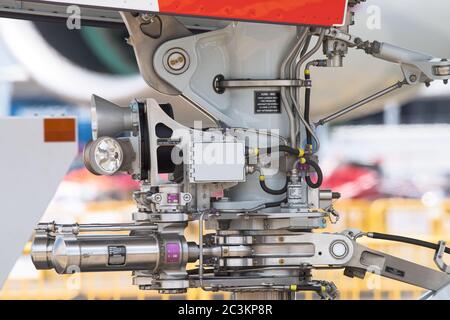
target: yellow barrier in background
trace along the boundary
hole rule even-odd
[[[69,275],[58,275],[53,271],[36,271],[35,277],[10,277],[0,292],[0,299],[187,299],[191,300],[200,299],[229,299],[231,294],[221,292],[213,293],[195,289],[188,290],[187,294],[181,295],[161,295],[152,291],[142,291],[131,284],[131,273],[123,272],[99,273],[88,273]],[[382,199],[371,202],[362,200],[344,200],[337,202],[335,207],[342,217],[336,225],[330,225],[325,232],[339,232],[349,228],[354,228],[366,231],[391,233],[414,237],[433,242],[440,240],[450,241],[450,200],[445,201],[433,207],[427,207],[420,200],[408,199]],[[333,281],[339,289],[341,299],[418,299],[425,291],[421,289],[395,281],[368,274],[364,280],[347,278],[343,274],[343,270],[334,270],[330,271],[314,271],[314,279]],[[375,249],[434,268],[432,250],[399,243],[366,239],[360,239],[361,243]],[[95,206],[104,210],[113,210],[118,204],[114,202]],[[303,299],[317,299],[314,293],[309,292],[297,295]],[[196,239],[195,228],[188,230],[188,238]],[[24,251],[24,258],[29,259],[29,246]]]

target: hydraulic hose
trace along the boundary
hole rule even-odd
[[[284,187],[282,189],[276,190],[269,188],[266,184],[265,180],[265,176],[261,175],[259,179],[261,188],[267,193],[273,195],[282,195],[286,193],[287,191],[288,181],[286,178],[286,183]]]
[[[439,250],[439,244],[429,242],[417,239],[400,236],[373,232],[372,232],[365,234],[370,238],[382,240],[385,240],[404,243],[410,244],[427,248],[435,250]],[[445,253],[450,254],[450,248],[446,247],[445,249]]]
[[[298,157],[304,154],[304,151],[301,149],[296,149],[285,145],[281,145],[277,147],[279,152],[284,152],[295,157]],[[271,148],[264,148],[262,149],[257,149],[259,150],[259,154],[271,154],[274,150]]]
[[[313,168],[314,168],[315,171],[317,175],[317,181],[315,182],[314,183],[309,175],[307,175],[305,179],[309,187],[313,188],[314,189],[318,189],[322,185],[323,179],[323,174],[321,169],[318,164],[314,161],[310,159],[306,159],[306,164]]]
[[[272,202],[264,204],[265,208],[269,208],[280,207],[281,205],[282,204],[287,202],[287,198],[284,199],[280,201]]]
[[[222,209],[218,210],[219,212],[224,213],[240,213],[244,212],[248,213],[252,212],[256,212],[263,209],[270,208],[278,207],[282,204],[287,202],[287,198],[282,199],[284,200],[273,202],[265,203],[253,208],[247,209]]]
[[[304,114],[304,118],[306,122],[310,125],[310,105],[311,93],[311,89],[310,87],[306,87],[305,92],[305,97]],[[311,133],[307,130],[306,129],[307,144],[308,146],[312,146],[312,137]],[[311,78],[309,69],[305,69],[305,80],[310,80]]]

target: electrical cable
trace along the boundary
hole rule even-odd
[[[366,234],[367,237],[375,239],[392,241],[396,242],[400,242],[410,244],[427,248],[435,250],[439,250],[439,244],[429,242],[417,239],[406,237],[394,235],[379,233],[374,232],[370,232]],[[446,246],[445,251],[445,253],[450,254],[450,248]]]

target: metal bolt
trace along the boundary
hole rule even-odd
[[[160,194],[156,194],[156,196],[155,194],[153,200],[156,202],[161,202],[162,200],[162,196]]]
[[[342,241],[338,240],[333,242],[330,247],[330,252],[335,258],[340,259],[344,258],[348,253],[348,247],[346,243]]]
[[[150,14],[142,14],[141,17],[142,20],[148,22],[146,21],[151,21],[153,19],[154,15]]]
[[[192,200],[192,196],[189,194],[184,194],[183,196],[183,200],[186,202],[190,202]]]
[[[173,74],[178,75],[183,73],[189,68],[190,60],[188,53],[184,50],[180,48],[172,48],[166,52],[163,58],[163,63],[164,67],[168,72]]]
[[[410,81],[412,82],[416,82],[417,80],[417,76],[415,75],[411,75],[409,78]]]

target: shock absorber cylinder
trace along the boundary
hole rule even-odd
[[[122,271],[134,271],[143,270],[155,272],[161,268],[182,266],[189,262],[198,260],[198,250],[195,244],[187,243],[184,237],[176,235],[159,236],[155,233],[148,233],[144,235],[77,235],[72,233],[64,234],[52,234],[42,230],[36,230],[32,246],[32,260],[37,269],[54,269],[59,274],[81,272]]]

